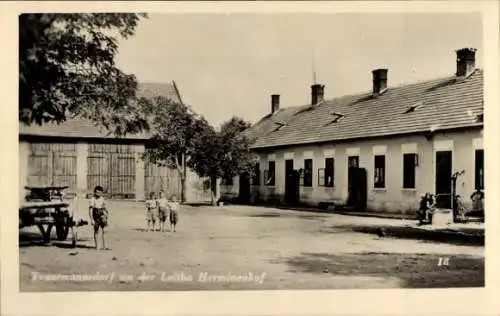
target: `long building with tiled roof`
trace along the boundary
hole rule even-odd
[[[51,137],[74,138],[82,139],[86,138],[91,139],[113,139],[117,137],[114,134],[99,126],[90,120],[78,119],[70,119],[60,124],[52,123],[41,125],[34,124],[29,126],[20,123],[19,135],[24,138],[29,137]],[[138,95],[144,97],[163,96],[177,103],[182,103],[182,99],[175,82],[173,81],[170,83],[139,83],[138,88]],[[133,140],[146,140],[151,136],[146,133],[137,133],[135,134],[128,134],[123,138]]]
[[[122,137],[115,137],[112,133],[88,120],[80,119],[70,119],[61,124],[50,124],[25,126],[21,124],[19,131],[19,150],[21,195],[24,186],[68,186],[68,192],[90,194],[97,185],[102,186],[109,198],[142,200],[150,193],[162,190],[168,195],[175,194],[180,197],[181,191],[178,171],[146,163],[141,158],[146,142],[151,136],[147,133],[128,134]],[[182,103],[182,98],[176,85],[173,80],[171,83],[140,83],[138,95],[145,97],[165,96],[174,102]],[[188,170],[186,189],[186,200],[192,202],[210,200],[210,192],[204,189],[204,181]]]
[[[395,87],[388,85],[389,69],[376,69],[372,71],[373,85],[369,92],[329,99],[324,98],[324,85],[316,84],[311,85],[311,103],[301,106],[280,108],[279,95],[271,96],[271,112],[251,127],[245,134],[254,139],[252,147],[260,159],[251,185],[240,184],[239,198],[249,200],[270,200],[293,204],[342,204],[358,209],[394,212],[415,212],[420,194],[427,192],[437,194],[439,207],[452,208],[452,193],[451,177],[456,172],[465,171],[457,178],[456,193],[464,197],[469,197],[475,188],[484,189],[484,171],[482,139],[484,105],[483,98],[483,70],[475,68],[475,49],[465,48],[456,51],[457,61],[454,75]]]

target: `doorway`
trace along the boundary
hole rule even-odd
[[[441,208],[451,209],[452,189],[451,179],[452,175],[452,151],[436,151],[435,177],[436,175],[435,182],[436,207]]]
[[[248,172],[247,172],[240,174],[239,181],[239,197],[240,203],[246,204],[250,204],[251,191],[250,176]]]
[[[285,203],[290,204],[298,204],[300,200],[299,183],[299,177],[298,173],[294,168],[294,163],[293,159],[288,159],[290,160],[285,160],[285,173],[286,177],[285,184]]]
[[[366,169],[359,167],[359,156],[348,156],[348,193],[347,206],[353,207],[357,210],[365,210],[367,205],[367,176]]]

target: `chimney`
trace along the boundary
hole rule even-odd
[[[387,77],[388,69],[376,69],[372,71],[373,79],[373,95],[379,95],[386,91],[387,89]]]
[[[311,104],[314,105],[318,104],[322,102],[324,98],[324,85],[318,84],[313,84],[311,87]]]
[[[271,95],[271,113],[273,114],[279,110],[280,104],[280,95],[276,94],[272,94],[274,95]]]
[[[475,57],[476,49],[474,48],[463,48],[456,51],[457,57],[457,63],[456,76],[459,77],[465,77],[471,74],[475,69]]]

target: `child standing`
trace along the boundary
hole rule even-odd
[[[160,231],[165,231],[165,223],[167,219],[167,215],[169,206],[168,207],[169,202],[167,198],[164,196],[164,192],[160,190],[159,195],[157,202],[158,206],[158,217],[160,229]]]
[[[157,208],[157,204],[156,197],[154,192],[150,192],[150,199],[146,201],[146,213],[147,227],[147,231],[153,230],[154,231],[155,230]]]
[[[176,226],[178,222],[178,212],[180,208],[180,206],[175,195],[174,194],[171,198],[171,203],[170,201],[169,206],[170,212],[169,217],[171,229],[174,233],[176,230]]]
[[[105,200],[103,196],[103,188],[100,186],[96,186],[94,189],[94,195],[90,201],[89,212],[91,223],[94,229],[94,240],[96,249],[99,249],[98,244],[98,237],[99,231],[101,232],[102,244],[102,249],[110,250],[106,248],[105,241],[105,229],[108,225],[108,215],[109,215]]]

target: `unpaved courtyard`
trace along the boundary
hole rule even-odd
[[[38,244],[38,235],[35,229],[22,229],[20,233],[20,279],[21,291],[26,291],[165,290],[232,290],[373,288],[394,288],[484,286],[484,247],[391,238],[381,238],[351,229],[357,225],[382,225],[390,220],[244,206],[209,207],[205,206],[183,206],[180,213],[180,221],[177,232],[145,232],[145,212],[141,203],[111,201],[111,215],[107,238],[110,251],[92,249],[93,243],[90,226],[79,228],[79,242],[77,248],[69,248],[69,242],[54,242],[50,247]]]

